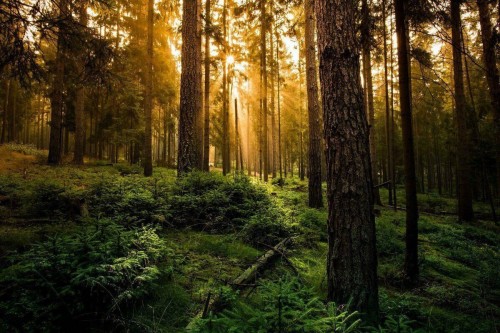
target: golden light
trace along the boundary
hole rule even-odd
[[[230,55],[227,57],[227,64],[230,65],[234,64],[235,60],[234,56]]]

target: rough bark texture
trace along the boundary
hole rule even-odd
[[[418,206],[417,199],[415,162],[414,143],[412,121],[412,113],[410,77],[410,64],[408,32],[406,10],[408,4],[407,0],[395,1],[396,27],[398,50],[399,80],[401,115],[403,141],[406,205],[406,235],[405,272],[407,280],[410,285],[415,285],[418,280],[419,271],[418,262]]]
[[[209,171],[210,138],[210,39],[209,28],[211,20],[211,0],[206,0],[205,5],[205,48],[204,71],[204,129],[203,152],[203,171]]]
[[[472,163],[471,156],[472,152],[471,137],[472,133],[467,116],[467,107],[465,98],[463,77],[462,56],[460,5],[460,0],[451,0],[451,15],[452,35],[453,57],[453,67],[455,107],[457,130],[457,169],[458,191],[458,215],[460,220],[467,221],[473,220],[472,197],[473,197],[472,188]]]
[[[363,92],[360,80],[359,45],[356,35],[356,2],[344,0],[317,0],[316,5],[321,89],[322,95],[326,149],[328,197],[329,214],[328,221],[329,249],[327,263],[328,287],[328,299],[344,305],[352,298],[352,305],[367,315],[368,320],[377,320],[378,309],[377,260],[376,256],[372,182],[369,145],[369,131],[363,104]]]
[[[85,88],[83,84],[79,84],[76,91],[75,112],[75,135],[74,150],[73,163],[79,165],[84,165],[84,154],[86,133],[85,129]],[[86,27],[88,22],[87,7],[86,3],[83,2],[80,9],[80,23],[82,27]],[[78,60],[78,64],[81,71],[83,71],[85,65],[84,63],[84,59],[81,55]]]
[[[152,118],[153,98],[152,94],[153,84],[153,39],[154,17],[154,0],[148,0],[147,15],[147,52],[145,78],[145,97],[144,101],[145,123],[144,161],[144,175],[147,177],[152,175],[153,171],[152,160],[153,160],[152,153]]]
[[[196,169],[201,169],[202,165],[202,124],[201,85],[201,37],[199,21],[200,19],[200,11],[199,0],[184,0],[183,5],[182,32],[182,61],[181,65],[182,69],[181,78],[180,101],[179,133],[178,164],[178,173],[181,174]]]
[[[314,33],[315,27],[315,21],[314,0],[305,0],[305,37],[306,59],[306,74],[307,88],[308,108],[309,130],[309,177],[308,181],[309,197],[309,207],[316,208],[323,207],[322,189],[321,152],[321,129],[318,87],[316,56],[315,37]]]
[[[62,159],[62,122],[64,101],[63,100],[65,62],[64,57],[64,51],[63,32],[59,30],[58,34],[57,49],[54,74],[53,87],[51,94],[51,110],[50,133],[49,145],[48,164],[60,164]],[[64,18],[67,14],[67,4],[66,0],[59,0],[60,16]]]
[[[377,153],[376,148],[375,125],[374,100],[373,89],[373,82],[371,68],[371,24],[369,4],[367,0],[362,0],[362,17],[361,34],[363,69],[363,75],[365,86],[365,99],[366,103],[365,105],[368,116],[370,136],[370,151],[372,167],[372,178],[374,183],[378,183],[377,170]],[[381,201],[378,187],[373,189],[375,203],[380,205]]]
[[[492,28],[490,9],[487,0],[477,0],[481,30],[481,35],[483,47],[483,60],[485,67],[487,80],[492,106],[494,119],[496,148],[495,153],[496,158],[497,180],[497,190],[500,194],[500,81],[495,52],[496,40],[493,34],[493,26]]]

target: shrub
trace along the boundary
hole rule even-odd
[[[301,226],[305,228],[307,233],[319,236],[319,240],[326,241],[327,239],[327,211],[322,210],[307,208],[300,214],[298,218]]]
[[[165,197],[157,194],[156,187],[142,179],[136,177],[132,177],[114,179],[104,178],[90,186],[87,196],[92,215],[96,218],[100,216],[114,218],[127,225],[132,225],[147,224],[155,222],[163,222],[165,218]]]
[[[244,241],[252,245],[261,246],[265,245],[269,246],[273,246],[285,238],[291,236],[292,229],[285,221],[281,211],[273,207],[266,207],[250,218],[249,222],[245,224],[242,230],[242,237]]]
[[[286,277],[276,282],[267,282],[258,288],[257,302],[253,304],[247,304],[236,302],[232,309],[224,311],[219,315],[211,315],[207,318],[199,320],[191,332],[240,332],[244,333],[265,332],[301,333],[314,332],[356,332],[360,322],[356,312],[351,313],[344,308],[331,304],[325,305],[319,298],[315,297],[312,291],[304,286],[295,278]]]
[[[22,201],[23,201],[24,211],[26,215],[34,217],[60,217],[65,216],[72,211],[71,206],[71,201],[69,197],[65,195],[66,190],[64,186],[57,182],[46,180],[37,180],[28,191]]]
[[[153,229],[149,228],[128,231],[114,222],[106,220],[89,223],[78,233],[52,238],[45,242],[34,245],[30,250],[22,254],[11,257],[11,266],[4,270],[0,276],[1,299],[0,304],[0,327],[8,331],[41,331],[64,330],[78,323],[87,323],[107,321],[118,318],[122,310],[147,294],[160,275],[160,271],[156,264],[166,256],[172,255]]]
[[[168,215],[175,226],[184,227],[192,227],[212,231],[222,231],[240,228],[263,207],[270,206],[270,200],[264,190],[251,183],[248,177],[240,176],[233,178],[229,178],[213,173],[192,172],[178,179],[168,203]]]

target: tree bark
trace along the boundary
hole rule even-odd
[[[418,281],[419,272],[418,261],[418,210],[416,182],[415,157],[412,118],[411,83],[409,49],[409,42],[406,10],[408,5],[408,0],[395,1],[396,27],[398,50],[399,78],[400,99],[403,140],[406,204],[406,233],[405,240],[406,244],[405,263],[405,273],[407,281],[409,285],[415,285]]]
[[[306,66],[307,95],[308,101],[309,139],[309,150],[308,155],[309,161],[308,196],[308,203],[310,208],[318,208],[323,207],[322,189],[321,152],[321,130],[318,85],[315,40],[315,21],[314,0],[305,0],[304,4],[305,8],[305,32]]]
[[[209,28],[211,24],[211,0],[206,0],[205,5],[205,47],[204,70],[204,129],[203,152],[203,166],[202,170],[209,171],[210,140],[210,35]]]
[[[458,191],[458,216],[460,220],[467,221],[472,221],[474,217],[472,205],[472,164],[471,156],[473,148],[471,144],[472,132],[467,114],[467,106],[465,98],[463,77],[462,54],[460,4],[460,0],[451,0],[451,17],[452,35],[453,57],[453,70],[455,101],[455,107],[457,130],[457,169]]]
[[[60,28],[58,32],[57,48],[54,71],[53,89],[51,93],[51,110],[50,133],[49,146],[48,163],[55,165],[60,164],[62,159],[62,127],[63,105],[64,75],[65,68],[64,51],[63,33]],[[67,4],[66,0],[60,0],[59,5],[60,15],[62,19],[65,19],[67,12]]]
[[[268,110],[267,93],[268,87],[267,64],[267,44],[266,39],[267,27],[266,0],[260,0],[260,19],[261,23],[260,40],[261,61],[262,89],[262,93],[261,100],[262,98],[263,126],[263,135],[262,133],[263,149],[262,153],[263,157],[263,178],[266,183],[268,181],[269,169],[268,137]]]
[[[223,23],[223,60],[223,81],[223,106],[222,113],[223,111],[222,120],[223,133],[222,142],[222,158],[223,174],[225,175],[231,172],[230,144],[229,121],[229,100],[228,91],[227,58],[228,54],[227,27],[227,1],[224,1],[222,17]]]
[[[477,6],[478,4],[483,50],[483,61],[485,66],[487,79],[493,112],[494,119],[495,139],[496,147],[495,151],[497,178],[497,192],[500,193],[500,84],[499,71],[498,71],[495,51],[496,41],[493,34],[493,26],[492,28],[490,9],[487,0],[477,0]]]
[[[153,97],[153,59],[154,55],[153,52],[154,24],[154,0],[148,0],[147,15],[147,52],[145,78],[145,97],[144,101],[145,123],[144,161],[144,176],[148,177],[153,175],[152,137],[152,119]]]
[[[178,157],[178,165],[177,167],[179,175],[193,170],[202,168],[202,123],[201,78],[201,37],[199,19],[200,21],[200,11],[199,0],[184,0],[183,5],[182,32],[182,61],[181,65],[182,69],[181,78],[180,101],[179,134]]]
[[[378,316],[378,299],[377,266],[371,166],[369,144],[369,131],[363,104],[363,92],[360,79],[359,43],[356,36],[356,2],[340,0],[317,0],[316,4],[321,87],[326,148],[328,203],[329,208],[328,221],[329,246],[327,264],[328,286],[328,300],[333,300],[340,304],[346,304],[351,300],[354,307],[365,313],[368,320],[376,321]]]
[[[365,85],[365,99],[366,103],[365,105],[368,115],[370,138],[370,151],[372,167],[372,176],[373,182],[378,183],[377,170],[377,158],[375,130],[374,98],[373,93],[373,82],[371,68],[371,24],[369,4],[367,0],[362,0],[362,13],[361,36],[362,49],[363,69],[363,74]],[[373,189],[374,197],[374,202],[379,205],[381,205],[381,201],[378,187]]]
[[[80,83],[77,87],[76,95],[75,108],[75,137],[74,150],[73,163],[79,165],[84,165],[84,150],[86,133],[85,132],[85,88],[83,83]],[[83,2],[80,8],[80,24],[83,28],[87,26],[88,19],[87,10],[87,6],[85,2]],[[79,69],[83,72],[85,64],[83,56],[80,56],[78,60]]]

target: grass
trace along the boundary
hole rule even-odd
[[[490,221],[479,221],[474,224],[459,224],[455,216],[422,213],[419,222],[421,284],[413,290],[404,289],[402,283],[402,270],[404,259],[405,212],[379,206],[380,214],[376,219],[379,262],[380,302],[382,315],[389,316],[404,314],[417,321],[418,326],[430,332],[495,332],[500,316],[500,250],[500,228]],[[181,332],[190,319],[202,308],[208,293],[224,293],[226,283],[237,276],[266,250],[256,248],[243,241],[238,233],[228,232],[221,234],[182,229],[174,229],[166,225],[160,233],[173,247],[176,258],[174,268],[166,281],[158,281],[157,291],[134,309],[128,316],[137,331],[164,332]],[[0,195],[9,196],[11,202],[0,206],[0,268],[5,265],[3,258],[8,251],[23,251],[36,241],[57,233],[71,233],[78,229],[78,222],[69,222],[65,219],[49,223],[32,221],[21,215],[23,199],[31,197],[35,184],[54,182],[73,198],[96,183],[110,181],[125,189],[129,186],[146,187],[168,200],[176,179],[175,171],[163,168],[155,168],[154,177],[147,179],[143,177],[139,168],[123,164],[113,166],[98,162],[82,167],[69,166],[53,167],[36,164],[29,150],[21,147],[0,147],[0,155],[8,155],[11,167],[29,161],[22,174],[9,168],[0,168]],[[326,296],[326,209],[314,210],[307,208],[307,183],[295,178],[288,178],[284,186],[263,183],[255,179],[251,182],[263,187],[273,202],[286,216],[285,220],[293,229],[295,247],[287,254],[300,275],[300,279],[320,297]],[[421,207],[450,212],[456,209],[455,200],[431,194],[418,194]],[[277,278],[289,269],[283,266],[266,274],[268,278]],[[487,204],[475,202],[475,208],[484,214],[490,210]],[[404,206],[403,188],[398,188],[399,203]],[[387,190],[381,190],[382,201],[387,202]]]

